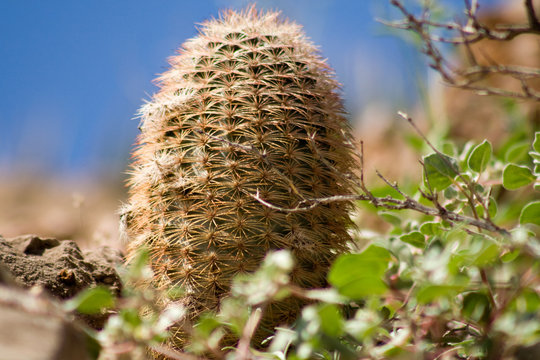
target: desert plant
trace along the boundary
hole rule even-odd
[[[221,299],[229,292],[231,280],[236,274],[255,271],[270,250],[289,249],[297,261],[290,278],[301,289],[326,286],[327,270],[335,257],[345,249],[350,237],[347,231],[352,200],[322,204],[308,211],[289,213],[278,211],[263,204],[270,203],[277,207],[292,208],[316,198],[352,193],[356,177],[350,171],[355,161],[349,126],[343,114],[343,105],[332,72],[296,24],[282,19],[277,12],[260,12],[251,7],[241,12],[225,11],[220,18],[203,23],[199,35],[185,43],[179,53],[170,59],[171,68],[158,79],[160,90],[141,110],[141,133],[131,172],[129,202],[121,211],[128,243],[128,260],[142,247],[148,248],[154,276],[150,285],[161,290],[181,285],[186,293],[181,300],[192,320],[204,311],[218,309]],[[291,298],[268,306],[261,326],[270,334],[275,325],[292,322],[300,310],[302,301]],[[181,346],[184,330],[178,325],[176,341]]]

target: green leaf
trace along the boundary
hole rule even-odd
[[[470,265],[481,267],[492,263],[498,259],[501,252],[501,248],[497,243],[490,239],[485,238],[481,236],[476,236],[472,242],[462,249],[453,254],[451,258],[453,265],[458,267],[465,266],[469,267]]]
[[[424,157],[423,159],[424,165],[424,176],[426,184],[435,190],[443,190],[452,184],[454,177],[460,172],[456,161],[452,158],[445,155],[440,155],[435,153]]]
[[[379,216],[383,218],[384,220],[392,225],[396,226],[400,226],[402,221],[401,220],[396,214],[389,212],[379,212]]]
[[[501,260],[506,263],[511,262],[517,258],[520,254],[520,250],[518,249],[514,249],[516,250],[509,251],[505,253],[501,256]]]
[[[505,162],[510,163],[521,163],[527,160],[528,152],[530,148],[530,142],[519,142],[509,147],[505,154]]]
[[[514,190],[529,184],[537,178],[532,174],[530,169],[524,166],[520,166],[513,164],[508,164],[503,171],[503,185],[506,189],[510,190]]]
[[[520,224],[524,224],[529,223],[534,224],[540,226],[540,201],[536,201],[528,204],[522,209],[519,220]]]
[[[447,187],[444,191],[444,197],[447,199],[453,199],[457,197],[458,196],[458,192],[453,188],[455,187]]]
[[[484,207],[481,205],[476,205],[475,208],[477,214],[480,218],[484,218]]]
[[[478,253],[475,259],[472,264],[480,267],[491,263],[499,257],[500,252],[500,248],[495,242],[486,241],[484,246],[482,248]]]
[[[474,142],[470,141],[468,141],[463,147],[459,155],[460,160],[461,158],[460,165],[463,166],[467,166],[467,160],[470,156],[470,155],[474,148],[476,146]]]
[[[475,147],[470,154],[468,158],[467,163],[470,169],[479,173],[483,172],[486,168],[491,158],[492,154],[492,146],[490,142],[486,140]]]
[[[399,237],[400,240],[413,246],[419,248],[424,249],[425,247],[425,237],[422,233],[417,231],[414,231],[407,234],[405,234]]]
[[[72,299],[68,300],[65,304],[65,308],[69,311],[75,310],[83,314],[97,314],[107,309],[114,307],[115,303],[115,298],[109,289],[100,286],[85,290]]]
[[[424,222],[420,227],[420,232],[425,235],[431,236],[435,235],[439,235],[442,233],[441,224],[442,223],[436,222]]]
[[[489,319],[489,315],[491,311],[491,307],[489,299],[486,294],[475,292],[471,292],[466,295],[463,299],[462,314],[466,317],[476,322],[484,322]]]
[[[518,311],[522,312],[537,313],[540,309],[540,296],[532,289],[526,288],[520,296],[515,299],[515,305]]]
[[[357,276],[354,281],[343,285],[338,288],[341,294],[352,299],[362,299],[370,296],[377,295],[381,295],[385,293],[388,288],[386,284],[382,279],[370,276]]]
[[[195,323],[194,329],[201,334],[208,337],[215,329],[219,328],[222,324],[216,317],[216,315],[209,312],[204,312],[200,317],[196,324]]]
[[[328,276],[329,282],[343,295],[355,299],[363,298],[367,296],[381,294],[388,290],[386,285],[382,278],[387,269],[392,256],[389,251],[377,245],[371,245],[360,254],[348,254],[342,255],[335,261],[330,270]]]
[[[415,150],[419,152],[422,151],[423,148],[425,144],[422,138],[419,137],[414,135],[409,135],[405,137],[406,142]]]
[[[90,360],[95,360],[99,359],[101,351],[102,351],[102,347],[99,341],[97,340],[96,335],[88,330],[85,330],[85,336],[86,344],[85,348],[88,354]]]
[[[140,314],[138,309],[134,308],[128,308],[124,309],[120,309],[119,315],[125,324],[129,324],[133,329],[142,324],[141,314]]]
[[[489,199],[488,210],[489,216],[492,218],[496,216],[498,209],[497,203],[494,197],[490,197]]]
[[[418,302],[422,304],[426,304],[431,302],[442,297],[453,297],[457,293],[464,289],[464,286],[456,285],[427,285],[422,288],[418,291],[417,298]]]
[[[318,313],[322,330],[328,335],[334,337],[340,336],[343,332],[344,326],[344,322],[338,307],[332,304],[324,304],[318,309]]]
[[[444,142],[441,147],[443,153],[447,155],[452,157],[456,155],[457,152],[455,144],[447,141],[448,142]]]

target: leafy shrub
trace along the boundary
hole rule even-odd
[[[420,217],[412,218],[407,211],[383,209],[392,228],[385,234],[370,233],[363,249],[340,256],[334,263],[328,276],[330,286],[324,289],[306,290],[291,284],[289,276],[294,260],[289,252],[283,251],[269,254],[258,272],[235,278],[230,296],[224,300],[218,313],[206,313],[190,331],[191,337],[186,352],[218,358],[321,359],[418,359],[506,359],[534,348],[540,341],[540,243],[538,238],[540,202],[534,199],[539,189],[540,163],[540,132],[537,132],[527,154],[514,164],[506,161],[513,146],[505,146],[506,151],[494,152],[490,143],[466,144],[461,151],[434,152],[423,157],[424,182],[415,194],[407,196],[393,183],[397,201],[410,201],[424,209],[437,209],[441,216],[420,213]],[[104,348],[101,359],[118,358],[119,354],[130,354],[131,358],[144,358],[146,346],[173,359],[192,355],[174,352],[158,345],[167,335],[167,327],[185,315],[182,307],[172,307],[161,313],[155,306],[158,295],[151,290],[139,291],[128,287],[117,312],[96,337]],[[266,349],[255,349],[249,343],[269,302],[295,295],[313,302],[303,310],[294,328],[279,328],[266,342]],[[112,299],[100,289],[94,289],[67,304],[69,308],[89,312],[114,305]],[[147,253],[143,253],[127,275],[130,283],[152,275],[145,263]],[[236,347],[221,349],[220,340],[230,331],[240,339]],[[499,219],[508,225],[506,230],[496,225]]]

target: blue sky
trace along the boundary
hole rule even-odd
[[[133,119],[139,106],[157,90],[151,81],[168,67],[166,60],[187,39],[198,34],[195,25],[212,16],[216,16],[221,8],[242,8],[249,1],[205,0],[63,0],[1,0],[0,5],[0,176],[21,170],[66,175],[72,174],[95,175],[123,172],[136,136],[138,121]],[[368,102],[385,102],[396,108],[415,101],[414,81],[424,72],[421,57],[403,40],[389,35],[383,26],[374,21],[374,17],[389,17],[387,0],[268,0],[257,2],[261,8],[282,10],[285,16],[303,25],[307,34],[321,49],[342,84],[348,110],[353,114]],[[449,0],[449,4],[463,3]]]

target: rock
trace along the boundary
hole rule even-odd
[[[77,244],[70,240],[61,241],[49,238],[41,238],[35,235],[25,235],[16,238],[6,239],[0,237],[0,262],[6,266],[18,282],[25,287],[42,286],[54,296],[64,299],[72,297],[83,289],[90,286],[105,285],[117,293],[121,290],[121,281],[115,269],[122,261],[122,256],[119,251],[107,247],[82,253]]]
[[[19,237],[8,239],[13,247],[17,249],[18,251],[28,255],[42,255],[46,249],[50,249],[60,245],[60,241],[56,239],[52,238],[40,238],[34,235],[24,235]]]
[[[106,247],[89,251],[83,253],[73,241],[66,240],[62,241],[51,238],[41,238],[35,235],[26,235],[8,239],[0,238],[0,263],[6,267],[18,283],[27,288],[35,286],[42,287],[52,295],[60,299],[70,298],[86,288],[103,284],[119,296],[122,285],[115,267],[122,263],[122,254],[117,250]],[[81,318],[94,328],[101,328],[107,316],[81,316]]]
[[[116,268],[123,263],[123,254],[116,249],[104,246],[96,249],[84,251],[83,253],[85,261],[94,265],[92,276],[96,284],[101,284],[114,289],[118,294],[121,289],[121,283]]]
[[[66,360],[79,359],[83,360],[90,359],[89,345],[91,341],[80,327],[66,314],[61,311],[59,305],[42,292],[25,290],[16,286],[3,266],[0,270],[0,324],[0,359],[5,360]]]

